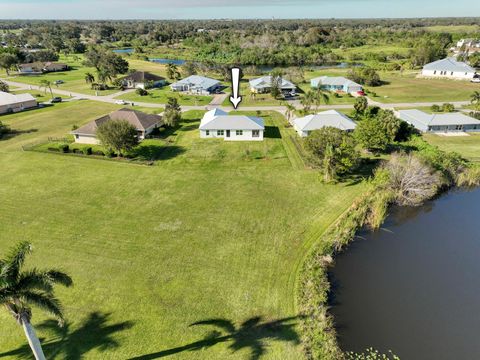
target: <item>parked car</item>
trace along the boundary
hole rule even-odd
[[[117,100],[116,99],[115,104],[120,105],[127,105],[128,103],[124,100]]]
[[[364,91],[357,91],[357,95],[360,96],[365,96],[366,95]]]
[[[480,83],[480,78],[474,78],[470,81],[473,83]]]
[[[53,99],[52,97],[51,103],[58,103],[62,102],[62,98],[60,97],[54,97]]]
[[[62,80],[56,80],[53,82],[54,84],[55,85],[63,84],[65,82]]]

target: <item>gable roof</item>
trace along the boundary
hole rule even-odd
[[[334,86],[357,86],[361,87],[363,86],[351,80],[344,77],[338,77],[322,76],[312,79],[311,81],[315,83],[315,82],[320,83],[323,85]]]
[[[311,131],[320,129],[324,127],[333,127],[337,128],[341,130],[354,130],[358,125],[345,115],[335,110],[329,110],[316,114],[307,116],[302,118],[298,118],[293,121],[297,129],[303,131]]]
[[[36,101],[36,100],[32,95],[28,93],[18,94],[14,94],[3,92],[0,91],[0,106],[17,104],[32,101]]]
[[[251,87],[254,88],[270,88],[272,85],[272,76],[268,75],[263,77],[252,79],[249,82]],[[292,88],[296,88],[296,86],[291,82],[287,80],[282,77],[281,88],[291,89]]]
[[[452,72],[468,72],[475,73],[475,69],[463,62],[459,62],[454,58],[446,58],[441,60],[440,60],[427,64],[423,67],[423,70],[443,71]]]
[[[415,109],[410,110],[398,110],[399,118],[409,123],[414,122],[418,122],[426,127],[430,126],[463,125],[480,125],[480,120],[467,116],[462,113],[429,114],[422,111]]]
[[[143,83],[147,81],[155,81],[153,82],[165,80],[165,78],[151,73],[150,72],[140,71],[136,71],[125,77],[124,76],[122,80],[128,80],[133,81],[137,83]]]
[[[81,127],[71,132],[73,134],[91,135],[95,135],[97,128],[102,124],[110,120],[114,121],[125,120],[134,126],[139,131],[144,131],[149,128],[155,125],[160,125],[162,122],[162,117],[158,115],[148,114],[138,111],[126,108],[122,108],[109,114],[92,121]]]
[[[222,110],[218,109],[214,109],[206,113],[202,119],[199,129],[202,130],[264,130],[264,122],[262,118],[253,117],[242,115],[229,115]]]
[[[218,80],[201,76],[197,75],[192,75],[188,77],[172,84],[171,85],[172,87],[183,86],[181,85],[186,85],[192,88],[201,88],[206,90],[219,84],[221,82]]]

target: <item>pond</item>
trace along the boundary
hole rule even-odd
[[[173,64],[181,66],[179,65],[184,65],[186,61],[181,59],[174,59],[156,58],[150,58],[149,61],[161,64]]]
[[[114,49],[113,51],[114,53],[123,54],[129,54],[134,52],[134,49],[132,48],[125,48],[123,49]]]
[[[373,233],[359,233],[358,239],[343,253],[337,257],[335,266],[330,273],[332,284],[332,309],[341,348],[347,351],[361,351],[371,346],[385,352],[390,349],[402,359],[412,360],[480,359],[480,342],[477,337],[480,326],[480,235],[479,227],[480,189],[470,191],[457,191],[448,193],[437,200],[419,208],[394,208],[381,230]]]

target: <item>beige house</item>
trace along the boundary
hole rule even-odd
[[[158,115],[148,114],[135,110],[123,108],[90,122],[83,126],[71,132],[74,135],[76,143],[91,144],[95,145],[100,143],[96,136],[96,129],[102,124],[108,121],[118,121],[122,120],[127,121],[137,129],[137,135],[139,140],[142,140],[156,128],[160,127],[163,123],[161,116]]]
[[[147,84],[151,83],[152,87],[158,87],[165,86],[166,82],[165,78],[156,75],[148,72],[142,71],[135,71],[135,72],[123,78],[122,79],[122,84],[127,88],[140,88],[145,89]]]
[[[0,92],[0,114],[10,113],[22,111],[26,109],[33,108],[38,106],[37,100],[30,94],[26,93],[24,94],[17,94],[17,95],[9,93],[4,92]]]

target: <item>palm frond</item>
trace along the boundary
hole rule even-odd
[[[73,286],[73,281],[71,277],[67,274],[61,271],[54,269],[50,270],[49,270],[44,273],[50,280],[52,284],[58,284],[62,285],[66,287],[70,287]]]
[[[24,272],[19,276],[18,281],[15,287],[21,291],[28,291],[39,290],[47,292],[52,292],[53,290],[52,282],[46,272],[41,272],[36,269],[32,269]]]
[[[27,303],[33,305],[46,312],[54,316],[58,321],[60,325],[63,325],[64,319],[62,307],[60,301],[55,297],[51,294],[45,293],[43,292],[27,291],[21,293],[19,297],[22,302]]]
[[[4,266],[3,264],[2,269],[7,275],[9,281],[16,280],[20,272],[20,270],[24,262],[27,255],[31,253],[32,247],[30,243],[26,242],[20,242],[14,249],[10,254],[4,261]]]

